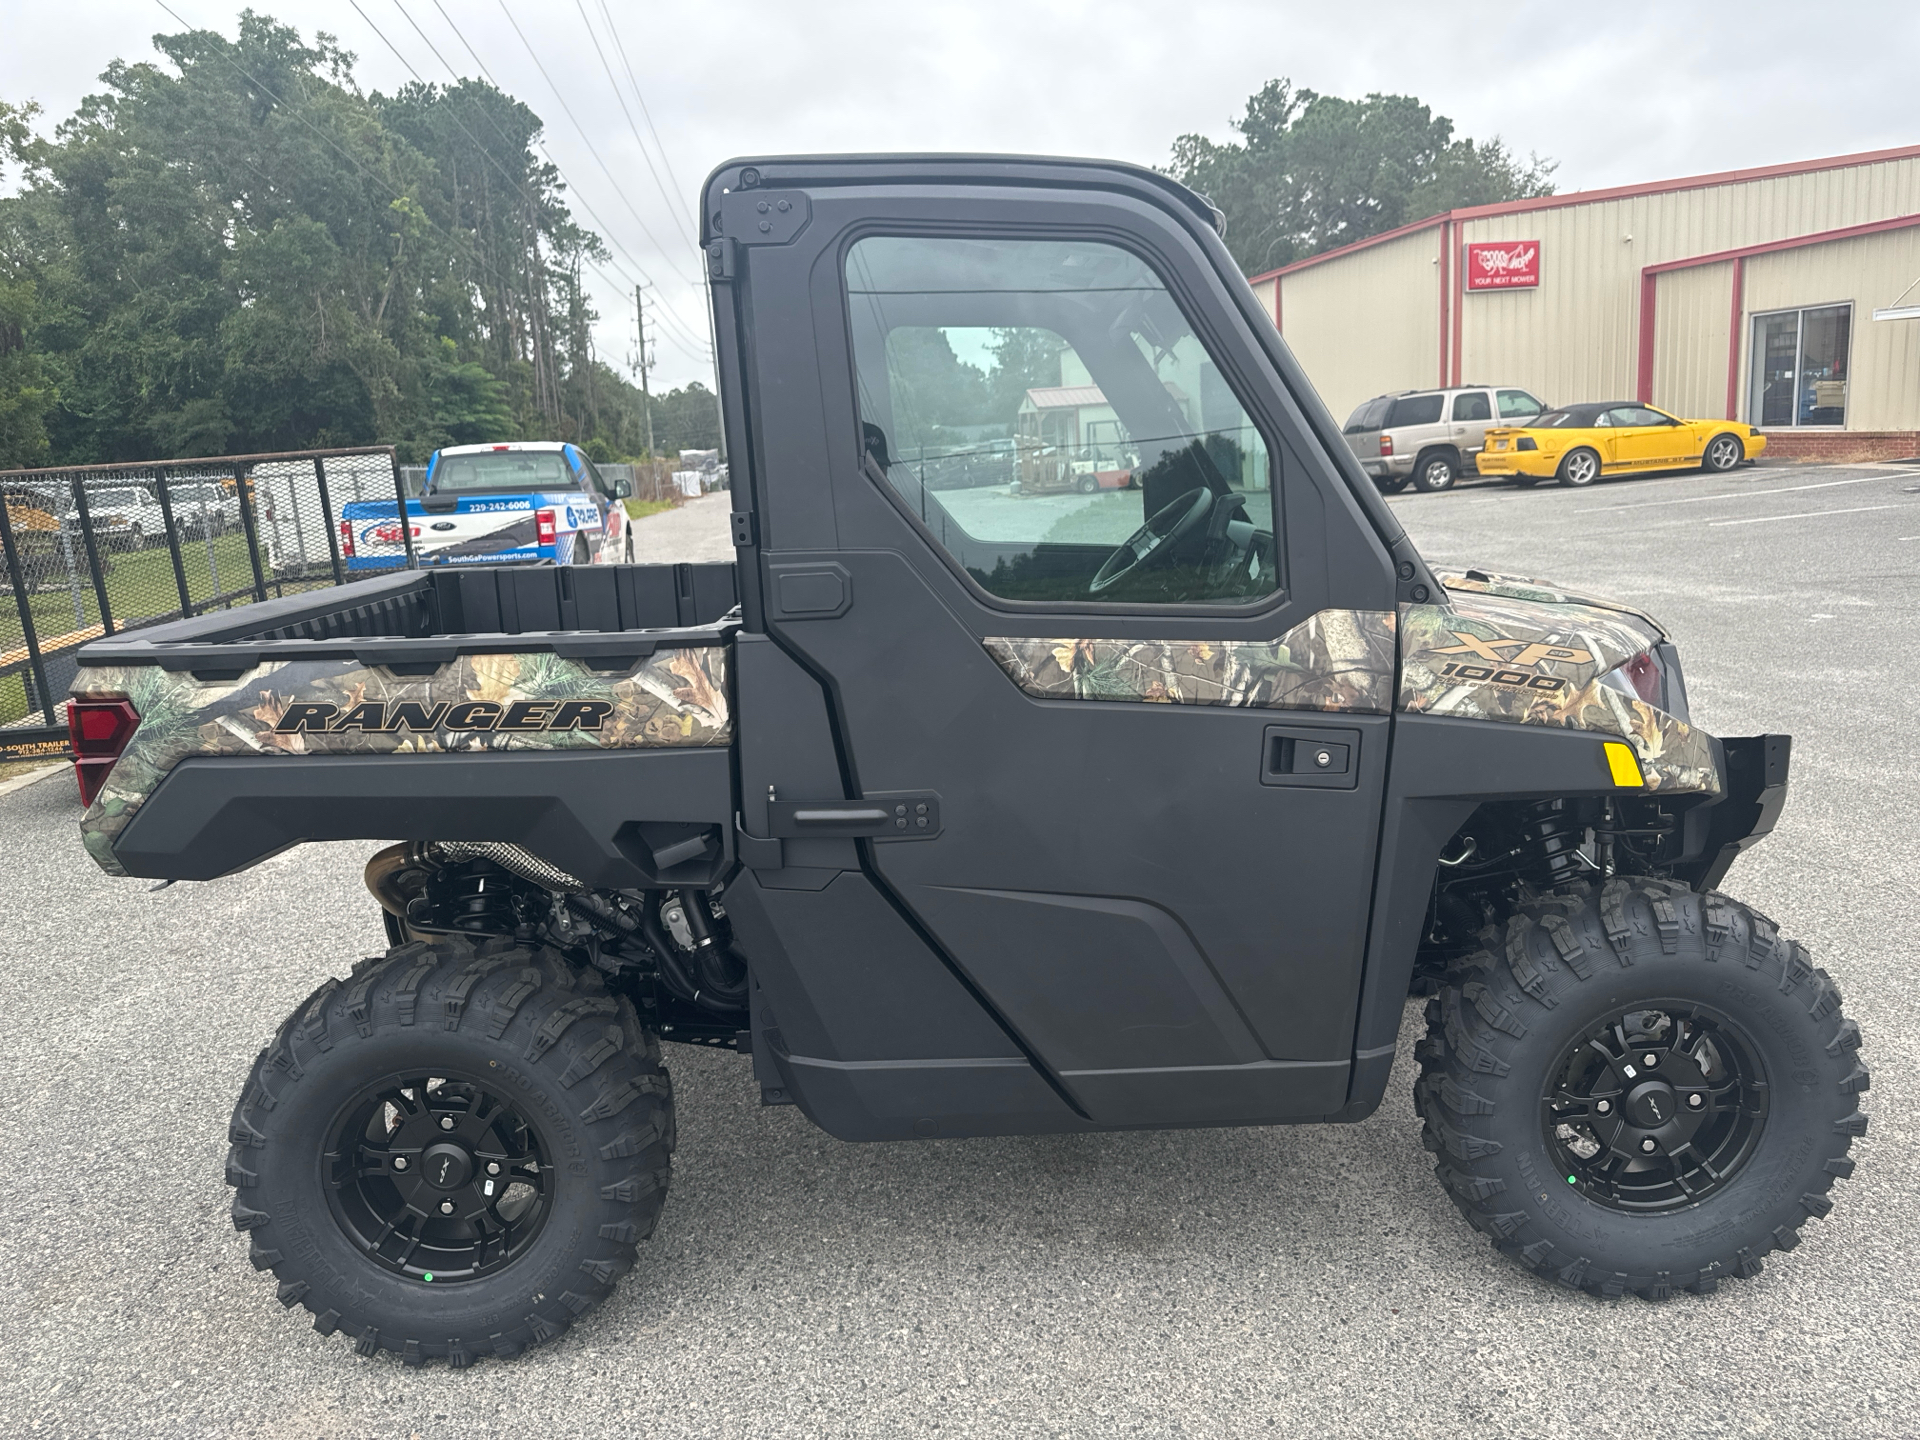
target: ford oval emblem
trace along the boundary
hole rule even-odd
[[[433,523],[430,527],[433,531],[440,532],[453,531],[456,527],[456,523],[451,521],[442,521]]]

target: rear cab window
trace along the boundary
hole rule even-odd
[[[477,454],[442,456],[432,475],[432,489],[437,493],[501,492],[514,493],[576,489],[579,485],[560,451],[499,451]]]
[[[1376,431],[1382,428],[1393,403],[1393,396],[1382,396],[1366,402],[1355,410],[1343,430],[1343,434],[1352,434]]]
[[[1002,600],[1170,604],[1245,604],[1280,589],[1272,451],[1167,288],[1144,261],[1117,246],[1095,241],[871,236],[851,245],[845,267],[862,433],[863,464],[974,583]],[[1145,563],[1162,543],[1180,547]]]
[[[1488,394],[1483,391],[1466,391],[1458,394],[1454,397],[1450,419],[1456,422],[1491,420],[1492,412]]]

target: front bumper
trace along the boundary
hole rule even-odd
[[[1716,888],[1739,855],[1770,833],[1785,806],[1789,784],[1791,736],[1773,735],[1721,738],[1715,741],[1723,791],[1715,800],[1689,810],[1685,815],[1684,854],[1673,874],[1699,892]]]

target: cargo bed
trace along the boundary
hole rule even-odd
[[[599,888],[705,883],[733,856],[728,656],[736,597],[733,566],[477,567],[406,572],[115,636],[82,649],[73,693],[82,706],[126,701],[139,720],[123,750],[110,757],[81,827],[89,851],[111,871],[154,878],[210,879],[309,839],[512,839]],[[708,839],[691,859],[685,842]]]

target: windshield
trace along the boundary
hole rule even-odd
[[[509,491],[520,492],[557,488],[574,488],[575,483],[564,455],[557,451],[507,451],[442,457],[432,476],[431,489],[435,492]]]
[[[88,496],[90,508],[121,508],[136,507],[150,502],[148,497],[144,492],[133,490],[111,490]]]

